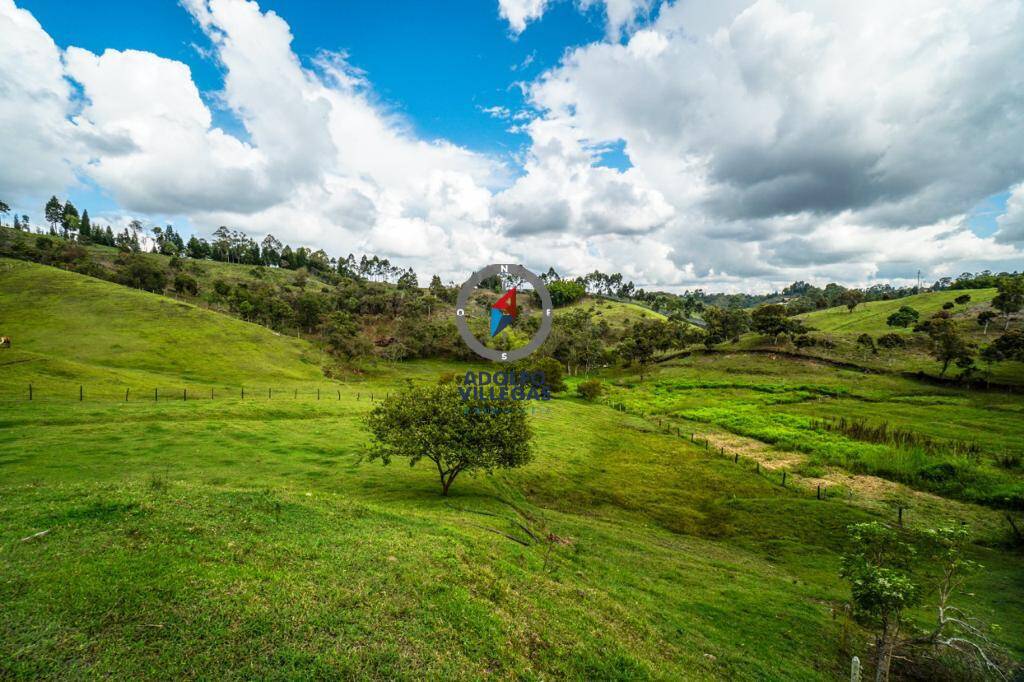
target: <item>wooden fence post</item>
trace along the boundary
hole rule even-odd
[[[899,505],[898,510],[898,525],[902,526],[903,524],[903,507]]]
[[[129,398],[129,396],[130,388],[126,388],[125,398],[125,402],[128,402]]]
[[[760,474],[760,464],[758,460],[756,463],[756,473],[759,474]]]
[[[821,487],[820,482],[817,486],[817,489],[816,496],[819,501],[821,498]]]
[[[155,388],[154,391],[154,402],[158,402],[158,388]]]
[[[782,474],[782,486],[785,487],[786,483],[786,471],[783,471]]]
[[[83,401],[84,397],[84,388],[81,384],[80,386],[80,402]]]
[[[183,401],[187,401],[187,388],[183,388]]]
[[[272,388],[268,388],[268,399],[271,399],[272,397]]]
[[[33,387],[31,383],[29,383],[29,401],[33,401]]]
[[[738,452],[734,454],[734,463],[738,463],[738,456],[739,456]]]
[[[215,395],[214,394],[214,388],[211,387],[211,400],[214,399]]]
[[[320,389],[318,386],[317,391],[317,399],[319,402],[320,398]]]

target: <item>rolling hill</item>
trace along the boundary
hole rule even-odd
[[[323,379],[316,350],[303,340],[281,336],[268,329],[176,300],[50,267],[12,259],[0,259],[0,333],[13,339],[13,347],[4,353],[5,379],[11,382],[15,376],[34,376],[37,382],[67,383],[80,374],[89,376],[90,382],[145,387],[189,384],[231,386],[258,379],[266,383],[308,383]]]
[[[944,303],[953,303],[958,296],[969,295],[972,299],[965,305],[956,305],[951,311],[957,317],[967,317],[989,307],[988,305],[996,294],[996,289],[992,288],[973,290],[950,290],[924,293],[894,300],[866,302],[858,305],[852,313],[844,305],[797,316],[807,325],[821,331],[839,334],[855,334],[868,333],[874,335],[882,334],[894,331],[911,333],[909,329],[891,328],[885,323],[889,316],[903,306],[908,306],[918,311],[922,320],[941,310]]]
[[[14,348],[0,351],[0,604],[0,678],[207,677],[211,670],[241,678],[478,679],[483,678],[832,680],[847,673],[851,653],[867,654],[866,635],[840,616],[850,588],[837,577],[847,524],[893,517],[888,495],[830,480],[823,500],[812,487],[830,460],[811,447],[784,487],[777,468],[763,468],[747,442],[711,440],[751,432],[770,414],[792,432],[794,417],[777,410],[828,411],[832,394],[874,419],[886,400],[908,399],[902,414],[909,428],[927,428],[930,399],[951,413],[955,400],[970,401],[970,420],[991,433],[986,448],[1019,436],[1019,408],[1010,395],[994,403],[970,394],[788,361],[719,364],[720,358],[687,358],[665,371],[667,383],[621,378],[612,394],[628,411],[562,394],[530,416],[537,457],[523,469],[460,478],[446,500],[428,468],[368,462],[364,416],[383,394],[468,368],[464,363],[430,361],[378,364],[351,382],[326,382],[309,344],[212,311],[45,266],[0,259],[0,333],[14,337]],[[1024,604],[1019,557],[1003,549],[1005,523],[994,510],[901,488],[898,494],[912,501],[906,527],[923,529],[952,516],[976,522],[974,557],[987,567],[968,583],[983,616],[1003,626],[998,639],[1021,655]],[[216,399],[157,401],[119,391],[157,385],[217,389]],[[303,389],[272,396],[220,390],[224,386],[266,386],[270,382]],[[29,402],[22,393],[29,380],[52,394]],[[624,318],[641,312],[613,305],[600,310]],[[931,611],[921,608],[910,619],[925,625]],[[83,383],[90,388],[81,403],[74,388]],[[330,385],[322,400],[311,388]]]

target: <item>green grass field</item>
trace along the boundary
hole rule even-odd
[[[869,302],[860,304],[851,312],[844,306],[835,307],[798,316],[807,326],[825,332],[847,334],[858,334],[865,333],[876,335],[892,332],[912,334],[910,328],[891,328],[886,323],[888,317],[904,305],[919,311],[922,321],[940,310],[945,303],[953,303],[956,298],[965,294],[972,298],[965,305],[956,305],[950,312],[962,317],[969,317],[972,312],[987,308],[997,292],[993,289],[952,290],[929,292],[894,300]]]
[[[366,462],[362,416],[381,395],[467,366],[440,362],[380,363],[347,383],[324,379],[313,346],[210,311],[42,266],[0,260],[0,333],[14,337],[14,348],[0,352],[0,677],[249,678],[481,679],[750,679],[834,680],[847,674],[851,654],[868,657],[864,634],[854,627],[844,644],[846,586],[837,575],[846,524],[894,517],[891,494],[908,506],[907,525],[922,528],[950,518],[969,521],[976,541],[971,554],[986,566],[968,584],[972,611],[999,625],[998,640],[1024,657],[1024,560],[1004,545],[1008,531],[998,509],[866,473],[847,478],[849,462],[732,424],[726,414],[797,420],[846,411],[895,422],[938,439],[974,438],[982,444],[980,468],[995,471],[995,455],[1020,450],[1020,398],[931,387],[896,377],[847,372],[812,363],[743,357],[696,357],[674,362],[644,382],[617,372],[607,402],[593,405],[563,394],[530,417],[537,435],[536,460],[520,470],[459,479],[446,500],[428,467]],[[818,480],[828,481],[825,500],[813,494]],[[777,475],[783,467],[795,477],[783,488]],[[930,612],[920,608],[912,617],[923,624]],[[25,395],[29,381],[38,389],[32,402]],[[1012,485],[1020,473],[1000,470]],[[169,397],[153,401],[155,386]]]

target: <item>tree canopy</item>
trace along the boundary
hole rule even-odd
[[[525,408],[521,402],[510,401],[494,407],[486,401],[463,401],[456,384],[445,383],[430,386],[410,387],[381,401],[366,417],[366,424],[372,436],[369,454],[370,460],[379,459],[386,465],[395,457],[407,457],[411,467],[423,459],[433,462],[438,472],[443,495],[447,495],[451,485],[462,472],[482,470],[489,473],[496,469],[522,466],[531,460],[533,434],[528,422]]]

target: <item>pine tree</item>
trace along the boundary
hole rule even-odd
[[[56,196],[52,196],[45,206],[45,221],[50,224],[51,229],[51,233],[55,233],[56,227],[62,220],[64,210],[63,206]]]
[[[79,233],[81,238],[90,239],[92,230],[87,208],[82,214],[79,226]]]
[[[75,231],[79,228],[80,222],[79,214],[75,206],[69,200],[63,207],[61,222],[62,230],[65,236],[70,232]]]

